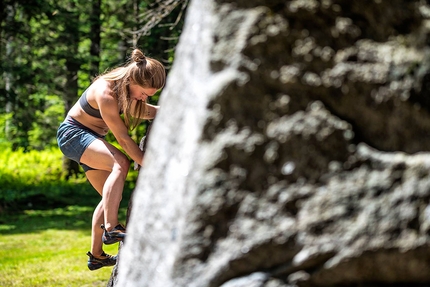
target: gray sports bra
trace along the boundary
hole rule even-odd
[[[85,90],[83,94],[81,96],[79,100],[80,105],[85,112],[90,115],[94,117],[102,119],[102,117],[100,113],[100,110],[93,108],[88,102],[86,96],[87,90]]]

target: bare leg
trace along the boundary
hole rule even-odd
[[[101,224],[104,224],[104,217],[103,198],[95,209],[93,214],[92,221],[91,251],[92,254],[97,257],[101,255],[103,251],[102,244],[102,238],[103,230],[100,228]],[[96,170],[90,170],[85,173],[89,181],[97,191],[101,196],[102,194],[103,186],[106,179],[109,175],[109,172]]]
[[[102,252],[102,243],[101,238],[104,231],[99,227],[103,222],[107,230],[110,230],[118,224],[118,211],[125,181],[128,171],[130,163],[127,157],[116,148],[104,140],[99,139],[94,141],[85,151],[81,158],[81,162],[96,169],[86,171],[86,176],[95,189],[102,195],[102,200],[96,208],[93,215],[92,230],[92,252],[94,251],[96,255]]]
[[[122,198],[122,194],[125,181],[124,173],[119,165],[115,165],[112,171],[106,180],[103,189],[103,199],[104,217],[105,227],[108,231],[115,227],[118,223],[118,212],[120,203]]]
[[[104,222],[103,214],[104,216],[103,207],[103,201],[100,201],[93,213],[92,222],[91,246],[91,252],[94,256],[99,257],[103,252],[102,241],[102,237],[103,231],[100,227]]]

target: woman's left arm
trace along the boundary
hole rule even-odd
[[[146,104],[147,108],[146,114],[144,115],[144,119],[154,119],[159,108],[159,106],[148,104]]]
[[[153,105],[146,103],[146,111],[144,115],[142,116],[140,116],[140,118],[146,120],[150,120],[154,119],[159,108],[159,106]],[[135,110],[135,106],[137,102],[138,101],[133,101],[131,109],[131,111],[133,111]],[[139,115],[133,114],[131,115],[134,117],[139,117]]]

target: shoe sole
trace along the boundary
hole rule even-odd
[[[103,224],[102,223],[101,227],[104,231],[102,237],[102,241],[105,245],[109,245],[114,244],[118,242],[123,241],[125,238],[126,233],[111,233],[106,230]]]
[[[89,270],[93,271],[101,268],[105,265],[98,263],[99,264],[89,263],[87,265],[89,269]]]
[[[126,237],[120,238],[111,237],[107,238],[107,237],[103,235],[102,240],[105,245],[109,245],[114,244],[118,242],[123,241],[123,239]]]

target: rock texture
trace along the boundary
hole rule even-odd
[[[190,3],[174,64],[160,102],[161,108],[154,125],[135,193],[127,239],[121,251],[117,286],[138,287],[213,287],[396,286],[430,286],[430,87],[428,83],[430,76],[430,7],[428,1],[384,0],[353,1],[347,0],[248,0],[244,1],[196,0]]]

